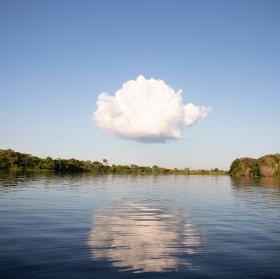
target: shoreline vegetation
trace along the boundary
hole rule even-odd
[[[231,164],[229,171],[221,170],[217,168],[208,170],[199,169],[193,170],[188,168],[182,169],[173,168],[173,169],[160,167],[156,165],[152,166],[139,166],[134,164],[128,165],[109,165],[109,161],[103,158],[102,162],[96,161],[69,159],[54,159],[50,157],[42,158],[28,154],[17,152],[10,149],[0,149],[0,170],[21,171],[50,171],[64,173],[78,173],[83,172],[97,174],[167,174],[190,175],[229,175],[233,177],[244,177],[248,178],[253,177],[280,177],[280,154],[272,154],[263,156],[257,159],[247,157],[235,159]]]
[[[96,161],[86,161],[74,159],[54,159],[50,157],[45,158],[41,158],[28,154],[17,152],[10,149],[0,149],[0,169],[3,170],[23,171],[21,170],[48,171],[67,173],[73,173],[84,172],[96,174],[166,174],[199,175],[228,175],[228,171],[218,169],[218,168],[207,170],[192,170],[188,168],[180,169],[175,168],[173,169],[165,168],[155,165],[151,167],[147,166],[139,166],[134,164],[130,165],[114,165],[116,164],[109,165],[109,161],[103,158],[102,162]]]
[[[247,157],[245,158],[239,158],[234,160],[231,165],[230,169],[229,174],[234,177],[280,177],[280,154],[269,154],[271,155],[266,155],[256,159]]]

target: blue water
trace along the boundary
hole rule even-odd
[[[30,173],[26,174],[0,173],[0,278],[194,278],[280,278],[280,180],[269,178],[252,180],[248,179],[232,179],[226,176],[123,176],[59,175],[44,173]]]

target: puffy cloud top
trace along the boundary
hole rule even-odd
[[[116,92],[114,96],[110,96],[105,91],[98,96],[97,105],[97,109],[94,113],[94,118],[98,126],[103,129],[116,134],[124,138],[137,140],[143,142],[164,142],[168,140],[182,139],[181,131],[183,127],[192,125],[197,122],[206,118],[210,109],[203,106],[199,107],[191,103],[184,105],[182,102],[181,90],[177,92],[162,80],[148,79],[141,75],[135,80],[130,80],[124,83],[121,89]]]

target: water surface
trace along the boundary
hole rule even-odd
[[[49,173],[0,173],[0,278],[280,278],[280,180],[275,178],[251,179],[232,179],[226,176],[129,176],[56,175]]]

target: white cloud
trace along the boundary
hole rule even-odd
[[[182,139],[181,131],[186,126],[190,126],[197,122],[206,118],[210,109],[203,106],[199,107],[191,103],[184,105],[182,102],[181,90],[177,92],[162,80],[148,79],[141,75],[135,80],[130,80],[124,83],[121,89],[116,92],[114,96],[110,96],[105,91],[98,96],[97,105],[97,109],[94,113],[94,118],[98,127],[118,135],[124,138],[137,140],[143,142],[166,142],[167,140]]]

